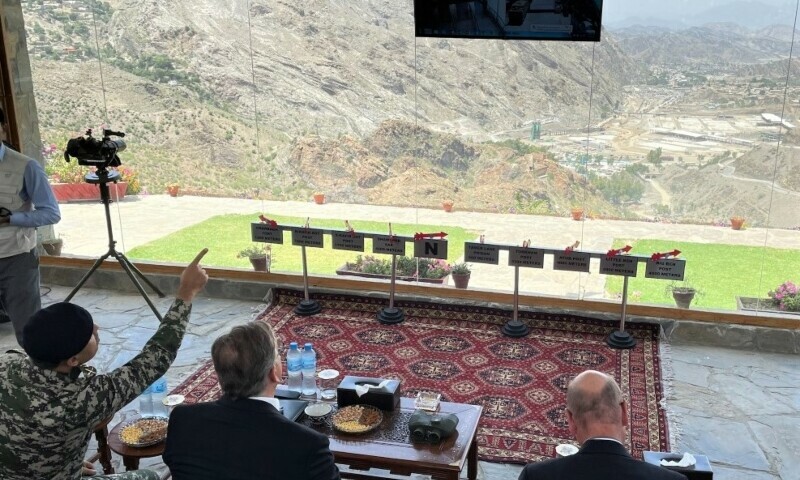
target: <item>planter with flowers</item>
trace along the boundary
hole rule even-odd
[[[46,159],[45,171],[49,178],[52,190],[58,202],[63,203],[74,201],[100,200],[100,190],[98,184],[90,184],[85,181],[85,175],[94,171],[96,167],[87,167],[79,165],[77,161],[67,162],[62,158],[55,156]],[[139,192],[140,184],[137,173],[131,167],[122,167],[115,169],[120,175],[120,180],[115,183],[108,183],[111,200],[122,200],[128,193],[133,194]]]
[[[471,274],[471,269],[468,263],[455,263],[451,268],[451,276],[453,280],[455,288],[459,288],[464,289],[468,288],[468,286]]]
[[[745,219],[744,217],[738,216],[734,216],[730,218],[731,226],[732,230],[740,230],[744,227]]]
[[[800,314],[800,287],[792,281],[787,281],[767,293],[769,298],[741,297],[736,297],[737,301],[737,309],[742,310],[763,311],[768,312],[779,313]]]
[[[452,267],[444,260],[407,257],[397,257],[396,274],[396,279],[406,281],[417,281],[426,283],[445,284]],[[370,255],[358,255],[355,262],[348,262],[336,271],[337,275],[355,276],[378,279],[391,279],[391,260],[386,258],[380,258]],[[417,271],[417,261],[419,261],[419,266]]]
[[[252,245],[238,252],[237,258],[248,258],[250,261],[254,271],[263,272],[271,272],[271,265],[273,258],[271,250],[271,245]]]

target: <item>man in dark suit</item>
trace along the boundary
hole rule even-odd
[[[570,431],[582,446],[578,453],[563,458],[553,459],[527,465],[519,476],[519,480],[557,480],[561,479],[602,480],[686,480],[682,474],[632,458],[623,445],[628,424],[627,406],[619,387],[613,378],[601,372],[588,370],[575,377],[567,387],[567,419]]]
[[[275,389],[282,375],[282,368],[274,332],[267,323],[256,321],[246,325],[234,327],[230,333],[220,336],[212,346],[212,359],[224,397],[217,401],[177,407],[171,414],[163,459],[170,469],[174,480],[249,480],[338,480],[340,476],[329,447],[329,441],[326,436],[289,420],[281,414],[279,401],[274,398]]]

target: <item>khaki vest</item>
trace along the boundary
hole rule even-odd
[[[6,146],[4,158],[0,162],[0,205],[14,212],[28,212],[34,210],[31,201],[24,202],[19,195],[23,187],[23,177],[29,158],[11,149]],[[5,225],[0,227],[0,258],[5,258],[29,251],[35,247],[37,242],[36,229],[28,227],[21,227]]]

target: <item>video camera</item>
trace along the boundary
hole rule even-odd
[[[120,139],[111,140],[110,136],[121,137],[125,137],[125,132],[117,132],[107,129],[103,129],[103,136],[102,140],[98,140],[92,137],[92,129],[87,129],[86,134],[69,140],[63,156],[68,163],[71,156],[78,160],[79,165],[90,166],[94,166],[99,170],[104,170],[108,167],[116,167],[121,165],[121,161],[117,154],[125,150],[126,146],[125,142]]]

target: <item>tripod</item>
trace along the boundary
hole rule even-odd
[[[142,272],[121,253],[116,251],[112,228],[109,204],[111,203],[108,185],[109,181],[116,183],[120,175],[115,171],[108,172],[105,168],[100,168],[95,174],[91,173],[86,175],[85,180],[89,183],[98,185],[101,193],[101,200],[104,205],[109,243],[109,249],[105,254],[98,258],[90,269],[65,299],[68,303],[89,278],[108,257],[114,257],[126,273],[158,319],[162,321],[162,317],[133,273],[140,277],[144,282],[162,298],[166,296],[153,283],[146,278]]]

